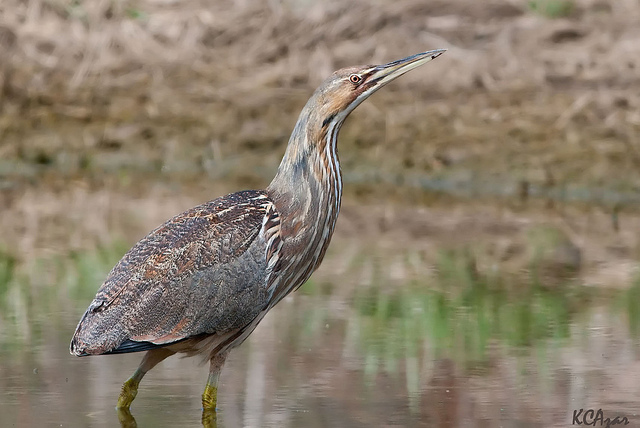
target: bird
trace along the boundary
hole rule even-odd
[[[139,366],[122,387],[116,408],[128,410],[137,393],[140,382],[147,372],[166,358],[177,353],[200,357],[209,364],[209,374],[202,397],[202,411],[216,411],[220,373],[230,351],[245,340],[274,305],[303,284],[320,265],[332,237],[340,208],[343,186],[337,148],[338,134],[345,120],[354,109],[375,92],[403,74],[440,56],[447,49],[438,49],[416,54],[390,63],[346,68],[336,71],[317,88],[300,113],[275,176],[265,190],[248,190],[230,194],[194,207],[166,221],[133,246],[112,269],[80,320],[70,343],[70,354],[77,356],[107,355],[146,351]]]

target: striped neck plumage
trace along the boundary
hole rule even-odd
[[[286,152],[275,177],[266,190],[274,202],[280,218],[280,233],[283,238],[282,258],[286,260],[281,267],[281,277],[282,285],[275,284],[274,304],[291,291],[304,283],[321,262],[331,239],[339,212],[342,192],[342,182],[337,150],[337,139],[344,117],[333,116],[327,121],[315,110],[308,108],[310,101],[302,112],[290,139]]]
[[[337,148],[337,137],[345,117],[340,114],[324,118],[311,108],[313,97],[302,112],[291,136],[284,156],[274,179],[266,190],[274,199],[282,216],[322,216],[326,214],[336,218],[340,205],[342,190],[342,181]]]

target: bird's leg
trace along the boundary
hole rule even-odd
[[[217,414],[215,410],[203,410],[202,417],[201,421],[203,428],[217,428]]]
[[[118,399],[117,408],[120,409],[128,409],[133,401],[137,394],[138,385],[146,372],[145,372],[138,368],[134,373],[123,385]]]
[[[136,396],[139,384],[145,374],[161,361],[175,353],[175,352],[165,348],[157,348],[147,352],[143,358],[139,366],[131,377],[123,384],[121,393],[118,399],[117,408],[120,409],[128,409]]]
[[[224,352],[225,353],[217,354],[210,359],[210,369],[208,378],[202,398],[203,412],[215,412],[217,403],[217,390],[220,374],[228,353]]]

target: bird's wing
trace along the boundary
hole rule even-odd
[[[173,218],[153,231],[134,246],[112,270],[82,318],[71,343],[71,352],[77,355],[98,354],[113,351],[126,342],[132,351],[140,350],[130,342],[144,342],[159,345],[175,342],[199,334],[221,333],[243,327],[254,319],[267,305],[269,298],[269,277],[277,261],[276,248],[281,244],[279,234],[279,219],[272,201],[264,192],[247,191],[229,195],[191,209]]]

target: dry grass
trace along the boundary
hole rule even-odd
[[[640,50],[637,17],[640,10],[637,1],[580,1],[567,18],[553,19],[534,13],[525,1],[507,0],[476,3],[468,0],[383,2],[367,0],[346,3],[332,0],[310,3],[300,1],[260,2],[65,0],[4,0],[0,6],[0,95],[0,158],[80,169],[103,155],[140,159],[163,165],[176,161],[199,165],[249,152],[267,155],[271,166],[276,164],[299,109],[315,86],[335,68],[356,63],[377,63],[431,48],[446,47],[450,50],[444,58],[402,79],[361,107],[343,133],[341,145],[345,170],[362,163],[389,171],[453,174],[475,171],[505,179],[537,183],[560,182],[612,183],[626,188],[640,184],[640,147],[636,139],[640,130],[640,97],[635,90],[640,82]]]
[[[213,79],[207,93],[235,97],[237,88],[250,91],[267,86],[314,86],[337,67],[365,62],[381,62],[400,55],[442,46],[450,48],[449,63],[438,66],[428,74],[442,75],[443,70],[456,69],[439,82],[438,92],[476,88],[479,83],[493,89],[546,84],[551,80],[569,79],[571,84],[608,83],[613,87],[624,88],[637,82],[638,74],[628,71],[640,68],[637,22],[638,4],[632,0],[621,0],[610,4],[595,0],[581,1],[577,10],[568,19],[550,20],[532,13],[525,1],[507,0],[476,3],[468,0],[379,2],[363,0],[349,3],[328,0],[312,4],[294,0],[275,2],[180,0],[117,1],[111,0],[5,0],[0,10],[3,48],[14,56],[3,64],[33,71],[29,87],[35,92],[55,83],[66,90],[98,84],[103,88],[128,88],[153,83],[165,86],[180,83],[202,88],[200,78]],[[168,76],[178,76],[187,73],[181,82],[165,81]],[[234,88],[220,88],[212,84],[233,81]]]

